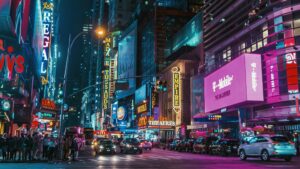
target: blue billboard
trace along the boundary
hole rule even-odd
[[[134,93],[136,86],[136,78],[135,80],[136,72],[136,65],[137,45],[137,22],[135,21],[125,30],[120,41],[119,40],[118,49],[117,69],[117,73],[119,81],[127,82],[129,87],[129,89],[128,90],[117,93],[117,98],[121,98],[125,97]]]

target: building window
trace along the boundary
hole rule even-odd
[[[239,54],[245,53],[245,50],[246,44],[247,43],[243,42],[239,45]]]
[[[231,60],[232,50],[231,52],[231,47],[230,46],[228,47],[227,48],[223,50],[223,56],[222,54],[223,58],[223,61],[226,62],[230,61]]]
[[[266,24],[265,24],[262,29],[263,29],[263,46],[267,45],[268,29],[268,25]]]

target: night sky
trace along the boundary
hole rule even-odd
[[[60,0],[61,2],[59,11],[60,13],[60,20],[59,24],[60,28],[59,34],[60,38],[60,45],[62,57],[59,59],[58,66],[58,80],[61,79],[62,81],[65,67],[65,62],[67,53],[68,41],[69,34],[71,33],[72,39],[79,33],[81,33],[84,20],[84,12],[90,10],[91,5],[93,0]],[[74,81],[74,79],[78,78],[80,61],[80,56],[82,52],[82,38],[79,38],[75,43],[71,51],[69,66],[68,77],[68,82],[67,87],[71,85],[70,82]]]

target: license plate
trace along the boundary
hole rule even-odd
[[[108,148],[107,151],[110,151]]]
[[[137,150],[137,148],[134,148],[134,150]]]

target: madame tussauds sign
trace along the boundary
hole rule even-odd
[[[15,48],[12,46],[8,46],[6,47],[3,39],[0,39],[0,71],[1,73],[4,69],[5,70],[9,73],[10,76],[14,71],[17,73],[22,73],[24,70],[24,64],[25,60],[23,56],[17,53],[15,53]]]

